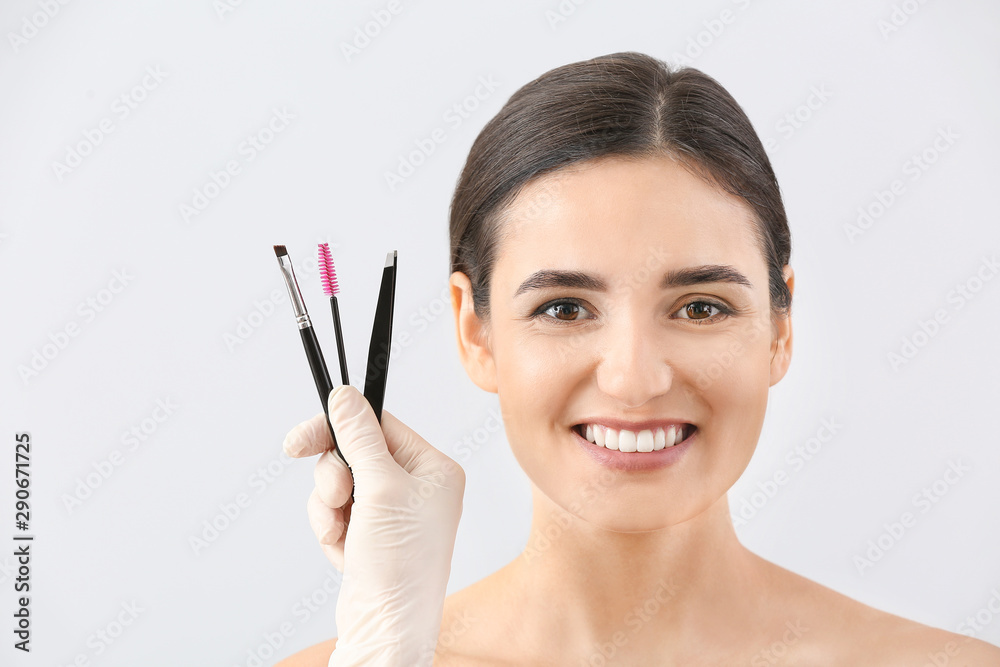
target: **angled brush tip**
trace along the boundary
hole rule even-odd
[[[288,254],[285,245],[274,245],[273,247],[276,255],[278,257],[286,256]]]
[[[330,252],[328,243],[318,244],[318,262],[324,293],[328,296],[336,296],[339,292],[339,287],[336,276],[335,267]]]

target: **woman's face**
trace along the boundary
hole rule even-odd
[[[783,377],[791,352],[790,322],[770,318],[767,266],[754,238],[751,211],[742,201],[719,190],[667,157],[638,160],[607,158],[565,168],[530,183],[508,209],[491,284],[489,321],[480,323],[465,300],[458,322],[463,362],[479,386],[498,393],[507,435],[515,456],[537,489],[566,511],[602,527],[625,532],[654,530],[689,519],[719,500],[747,466],[760,435],[770,386]],[[603,465],[587,449],[586,424],[614,423],[634,426],[640,441],[650,421],[679,421],[696,426],[690,441],[666,466],[629,470]],[[664,285],[665,276],[694,267],[728,267],[729,280]],[[604,450],[626,463],[665,454]],[[467,278],[456,273],[464,295],[469,298]],[[790,266],[785,277],[792,288]]]

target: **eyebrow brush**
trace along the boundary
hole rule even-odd
[[[331,308],[335,331],[341,374],[342,384],[350,384],[346,359],[337,295],[339,291],[339,285],[337,280],[335,267],[333,262],[328,243],[320,243],[318,249],[319,269],[324,293],[330,297]]]
[[[274,245],[274,251],[284,278],[303,344],[327,421],[336,454],[349,467],[338,445],[329,416],[328,399],[333,386],[322,353],[296,279],[290,258],[284,245]]]

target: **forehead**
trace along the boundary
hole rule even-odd
[[[755,238],[753,215],[746,202],[719,189],[667,156],[641,159],[606,158],[568,167],[539,178],[526,185],[504,214],[506,233],[497,263],[516,273],[529,273],[541,267],[578,268],[582,265],[606,267],[639,261],[651,254],[664,258],[671,267],[699,264],[732,264],[758,276],[767,272]]]

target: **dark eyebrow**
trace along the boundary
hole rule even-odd
[[[660,285],[661,289],[666,289],[710,283],[728,283],[740,285],[753,289],[752,283],[734,267],[729,265],[704,265],[672,270],[666,273]],[[607,284],[601,278],[577,271],[566,271],[545,269],[533,273],[517,288],[514,297],[533,290],[554,287],[578,288],[596,291],[607,291]]]
[[[529,276],[517,289],[514,295],[515,298],[520,295],[529,291],[551,287],[562,287],[577,288],[598,291],[606,291],[606,284],[602,279],[577,271],[539,270]]]
[[[671,271],[666,274],[661,285],[662,289],[710,283],[729,283],[744,286],[753,290],[753,286],[748,278],[734,267],[729,265],[701,265],[703,266],[689,267]]]

